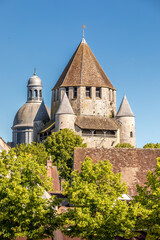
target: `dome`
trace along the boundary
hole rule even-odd
[[[33,122],[40,106],[42,104],[40,103],[30,103],[28,102],[24,104],[18,111],[15,116],[12,129],[16,128],[25,127],[33,127]]]
[[[34,75],[28,80],[28,84],[27,87],[32,86],[42,86],[42,82],[40,78],[36,75],[36,73],[34,73]]]

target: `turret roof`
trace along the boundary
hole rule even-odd
[[[56,114],[74,114],[74,113],[68,98],[65,92],[64,95],[57,111]]]
[[[108,78],[98,62],[90,49],[84,38],[83,38],[81,42],[71,58],[67,65],[56,84],[53,89],[56,89],[60,87],[79,86],[88,86],[103,87],[107,87],[113,89],[115,89],[114,88],[112,84]]]
[[[42,102],[39,108],[35,118],[34,121],[46,121],[46,122],[50,120],[50,109],[45,105],[43,99]]]
[[[126,97],[126,96],[125,94],[120,105],[119,109],[117,113],[117,117],[127,116],[132,117],[134,117],[134,115],[132,111],[130,106]]]

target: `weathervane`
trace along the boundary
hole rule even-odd
[[[82,25],[83,31],[83,39],[84,37],[84,29],[86,29],[86,25]]]
[[[36,75],[36,67],[34,67],[34,75]]]

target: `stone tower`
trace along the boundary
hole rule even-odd
[[[33,128],[34,120],[40,107],[42,103],[42,84],[41,79],[37,76],[35,72],[34,71],[34,75],[28,80],[27,89],[27,101],[18,111],[15,116],[12,128],[13,132],[12,134],[12,138],[13,146],[16,146],[17,144],[26,143],[31,143],[33,140]]]
[[[125,94],[121,103],[118,111],[116,117],[121,126],[120,129],[120,143],[129,143],[135,147],[136,147],[135,129],[135,117],[131,109],[127,99],[126,96]]]
[[[75,129],[74,125],[75,121],[75,115],[72,108],[68,98],[65,92],[64,95],[57,111],[55,117],[55,130],[56,132],[62,129],[66,128],[70,129],[74,131]]]
[[[81,42],[71,58],[63,72],[52,90],[51,111],[51,119],[55,121],[55,114],[61,101],[64,91],[68,97],[74,112],[76,115],[101,116],[109,117],[110,116],[115,116],[116,112],[116,91],[112,84],[106,75],[93,54],[89,47],[84,38],[83,38]]]

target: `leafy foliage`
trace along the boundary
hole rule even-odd
[[[55,203],[53,198],[47,199],[43,197],[44,193],[51,188],[51,180],[47,178],[46,171],[45,167],[37,163],[37,159],[34,156],[27,153],[22,153],[18,152],[18,157],[15,153],[15,150],[11,150],[7,155],[4,151],[0,156],[0,227],[0,239],[4,240],[15,239],[16,237],[23,236],[23,237],[27,236],[27,239],[33,240],[38,239],[42,239],[53,234],[53,230],[55,230],[57,224],[55,216],[55,211],[54,209]]]
[[[136,201],[140,203],[142,208],[143,208],[143,213],[138,219],[137,224],[137,228],[146,229],[147,233],[147,240],[155,240],[160,239],[160,158],[157,159],[157,164],[156,168],[154,172],[150,171],[148,172],[147,177],[147,182],[146,182],[144,187],[137,185],[137,190],[138,194],[135,198]]]
[[[71,170],[72,172],[73,158],[73,152],[75,147],[85,147],[87,146],[86,143],[83,143],[83,139],[78,135],[77,135],[72,131],[68,129],[63,129],[58,132],[56,132],[52,133],[52,135],[48,137],[44,144],[49,155],[52,156],[53,163],[57,166],[61,178],[70,178]]]
[[[68,211],[62,215],[63,222],[62,231],[67,235],[73,237],[80,237],[87,240],[91,239],[94,240],[113,240],[117,236],[126,237],[130,237],[136,221],[137,211],[137,204],[133,207],[128,205],[125,201],[120,200],[119,197],[122,197],[122,194],[127,193],[127,188],[125,183],[121,183],[121,177],[120,173],[114,174],[112,171],[112,166],[107,159],[105,162],[100,161],[93,165],[91,158],[86,158],[81,167],[81,172],[73,171],[72,175],[73,177],[71,186],[67,181],[64,186],[64,194],[68,195],[68,200],[74,207],[68,209]]]
[[[43,143],[37,143],[33,142],[32,144],[21,144],[16,146],[18,147],[14,148],[14,151],[17,156],[28,153],[29,154],[30,154],[34,156],[34,160],[35,158],[39,164],[43,164],[46,165],[46,162],[49,158],[48,154]]]
[[[160,143],[155,143],[157,144],[151,143],[149,143],[145,145],[144,144],[143,148],[160,148]]]
[[[119,148],[134,148],[134,146],[133,146],[129,143],[119,143],[114,147]]]

